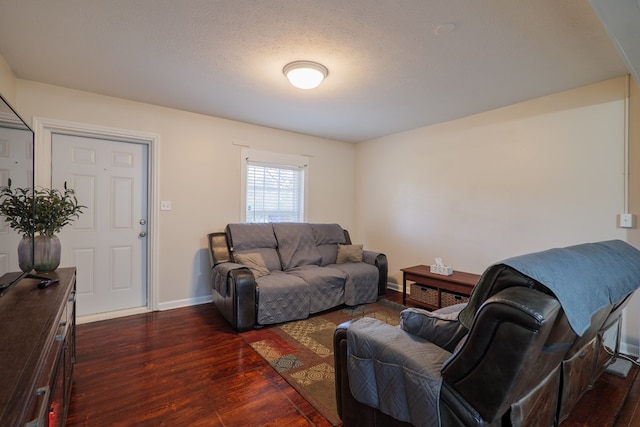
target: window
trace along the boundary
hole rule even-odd
[[[308,164],[308,158],[303,156],[295,156],[249,150],[243,150],[244,206],[245,222],[255,223],[274,222],[304,222],[305,190],[305,176]]]

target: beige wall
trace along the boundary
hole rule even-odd
[[[401,283],[401,268],[419,264],[431,264],[437,255],[456,270],[480,273],[488,266],[505,258],[534,251],[592,241],[627,238],[627,231],[616,227],[616,215],[623,211],[624,105],[626,78],[620,78],[457,120],[370,141],[357,146],[356,167],[356,203],[357,229],[366,246],[385,251],[388,256],[392,280]],[[638,331],[632,331],[626,339],[637,343]]]
[[[16,100],[17,84],[17,80],[13,72],[9,66],[4,58],[0,54],[0,93],[15,109]]]
[[[627,231],[627,241],[636,247],[640,248],[640,204],[640,86],[631,78],[629,84],[630,90],[629,113],[629,144],[630,148],[629,163],[629,188],[630,192],[629,203],[630,211],[636,215],[636,228]],[[629,308],[624,312],[625,320],[623,323],[623,335],[625,339],[631,346],[638,347],[640,339],[640,292],[637,292],[629,304]]]
[[[206,233],[222,230],[227,223],[240,221],[240,145],[245,145],[255,149],[310,156],[308,220],[314,222],[338,222],[346,228],[354,228],[354,181],[355,145],[317,138],[226,120],[27,81],[18,80],[19,100],[17,108],[26,120],[30,121],[34,116],[151,133],[160,134],[159,199],[172,201],[172,211],[159,211],[159,300],[161,308],[190,303],[195,299],[210,295],[208,280],[209,262],[206,250]]]
[[[355,241],[364,243],[369,248],[384,251],[389,256],[391,281],[400,282],[400,268],[420,263],[429,264],[438,255],[456,269],[480,273],[491,263],[519,254],[589,241],[620,238],[640,247],[640,229],[626,230],[616,228],[616,215],[623,211],[624,105],[626,78],[620,78],[461,119],[354,145],[302,135],[16,79],[0,56],[0,88],[28,122],[35,116],[160,134],[159,199],[173,201],[173,211],[159,213],[159,299],[162,304],[186,303],[209,295],[205,234],[240,219],[240,146],[311,156],[309,222],[338,222],[350,230]],[[640,214],[640,88],[631,82],[630,181],[630,206],[632,213]],[[637,353],[640,324],[640,296],[636,297],[625,314],[624,341]]]

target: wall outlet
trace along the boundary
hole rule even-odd
[[[172,209],[172,202],[170,201],[161,201],[160,208],[161,211],[171,211]]]
[[[636,223],[635,215],[628,213],[618,214],[618,227],[621,228],[634,228]]]

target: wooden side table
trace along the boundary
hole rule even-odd
[[[410,302],[420,305],[433,310],[458,303],[467,301],[474,287],[480,278],[480,275],[458,271],[454,271],[452,275],[448,276],[440,275],[431,273],[429,267],[424,265],[419,265],[402,269],[403,275],[403,284],[402,288],[403,296],[403,305],[406,305],[407,297],[407,281],[414,282],[411,286],[411,293],[409,297]]]

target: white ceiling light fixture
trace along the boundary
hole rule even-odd
[[[288,64],[283,68],[283,72],[293,86],[302,89],[312,89],[317,87],[328,75],[328,69],[321,64],[310,61],[295,61]]]

